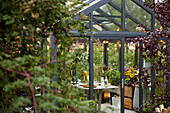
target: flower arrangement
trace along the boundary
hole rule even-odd
[[[87,76],[87,72],[83,70],[82,72],[81,70],[81,74],[80,72],[82,82],[84,82],[88,81]]]
[[[124,72],[125,76],[125,83],[128,84],[132,84],[136,82],[137,80],[138,82],[139,76],[137,74],[137,69],[132,67],[129,68],[128,66],[125,70],[125,74]]]

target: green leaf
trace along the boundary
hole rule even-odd
[[[44,68],[42,68],[38,66],[33,66],[35,67],[32,67],[28,70],[30,71],[38,73],[42,73],[46,71],[42,69]]]
[[[4,86],[4,90],[7,91],[17,88],[19,88],[24,86],[28,86],[28,84],[26,80],[28,79],[26,77],[25,80],[18,80],[14,82],[7,84]]]
[[[12,18],[8,20],[5,22],[5,25],[7,25],[11,24],[15,22],[14,18]]]
[[[11,16],[9,15],[4,15],[3,18],[3,20],[6,20],[11,18]]]

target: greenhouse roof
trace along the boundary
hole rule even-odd
[[[90,5],[84,7],[83,9],[78,12],[81,13],[82,13],[88,16],[89,16],[90,13],[93,13],[93,29],[95,29],[98,31],[112,31],[121,32],[122,30],[122,24],[125,24],[125,31],[128,32],[145,32],[148,30],[154,30],[159,28],[161,26],[159,25],[158,24],[158,20],[155,19],[154,11],[153,13],[152,10],[144,5],[144,2],[137,0],[126,0],[124,6],[125,4],[125,10],[123,11],[121,10],[122,6],[121,0],[87,0],[84,2]],[[125,18],[124,20],[126,21],[122,22],[122,18]],[[125,15],[126,16],[122,17],[124,15],[121,13],[125,13]],[[138,27],[138,24],[142,25],[140,26],[142,27]],[[87,27],[88,29],[88,24]]]
[[[89,5],[83,8],[80,12],[85,14],[86,15],[85,18],[80,16],[87,23],[86,27],[91,30],[97,29],[93,36],[92,33],[87,31],[85,36],[89,37],[89,98],[93,100],[93,94],[94,68],[93,59],[94,61],[93,54],[94,56],[93,44],[96,41],[93,39],[106,40],[119,40],[121,46],[119,54],[119,60],[121,76],[121,113],[124,113],[124,63],[125,43],[126,39],[124,38],[132,38],[139,37],[139,36],[143,37],[147,36],[146,30],[151,30],[155,32],[161,25],[159,25],[159,21],[154,17],[156,17],[154,13],[151,9],[145,6],[143,1],[139,0],[90,0],[85,2],[90,4]],[[143,59],[142,55],[143,55],[142,51],[138,52],[137,48],[135,51],[135,63],[137,66],[139,62],[139,68],[143,68]],[[143,85],[139,84],[139,106],[142,106],[143,99],[142,86]],[[75,30],[69,31],[74,35],[72,36],[78,37],[82,35],[78,32],[78,29],[73,29]],[[104,54],[104,58],[108,59],[107,58],[107,56],[106,51]],[[105,44],[105,51],[107,49],[107,44]],[[141,44],[140,42],[140,49],[143,45],[142,42]],[[107,64],[107,60],[105,60],[104,63]],[[141,113],[142,109],[138,111]],[[86,18],[88,15],[90,17]],[[137,25],[140,24],[140,27]],[[141,80],[140,78],[139,81]]]
[[[86,3],[90,4],[89,5],[83,8],[80,12],[84,13],[85,15],[89,15],[88,14],[102,6],[111,1],[112,0],[90,0],[86,2]]]

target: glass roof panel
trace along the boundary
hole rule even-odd
[[[94,28],[99,31],[121,31],[121,29],[119,27],[112,23],[108,23],[106,24],[97,24],[93,25]]]
[[[142,32],[143,31],[142,27],[141,29],[137,27],[139,25],[137,24],[130,19],[129,18],[125,18],[125,22],[126,20],[125,25],[125,26],[127,30],[126,31],[132,32],[136,31],[134,32]]]
[[[160,22],[159,23],[158,19],[155,18],[155,30],[157,31],[162,28]]]
[[[121,0],[111,0],[111,2],[106,2],[105,4],[99,0],[90,0],[93,1],[88,7],[90,9],[85,9],[87,10],[86,13],[92,9],[96,10],[94,11],[93,12],[93,21],[94,19],[93,26],[94,28],[100,31],[121,31]],[[147,29],[151,30],[151,15],[131,0],[126,0],[125,8],[126,12],[125,26],[126,26],[125,30],[127,31],[140,32],[144,32],[146,28]],[[137,27],[138,23],[142,25],[142,27]],[[93,4],[92,6],[90,5]],[[87,22],[88,24],[88,21]]]
[[[115,19],[121,23],[121,13],[113,7],[111,5],[107,4],[106,5],[107,7],[110,12],[110,15]]]
[[[151,15],[148,13],[143,9],[139,6],[135,4],[135,3],[130,0],[126,0],[126,4],[125,8],[126,12],[126,20],[125,18],[126,23],[125,24],[126,28],[130,29],[128,30],[131,31],[144,31],[144,29],[151,29]],[[139,28],[137,28],[137,26],[138,24],[140,24],[143,26]]]
[[[108,4],[106,4],[97,9],[93,12],[93,17],[95,25],[93,27],[100,31],[121,31],[120,26],[121,28],[121,13]]]
[[[111,20],[110,16],[108,17],[106,17],[100,14],[96,11],[93,12],[93,17],[94,25],[93,26],[96,30],[101,31],[121,31],[119,25],[118,27],[115,23],[111,22],[114,20]]]

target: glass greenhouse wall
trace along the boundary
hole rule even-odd
[[[144,5],[142,1],[136,0],[91,0],[91,4],[84,9],[80,11],[89,17],[89,27],[90,29],[95,31],[94,35],[87,33],[90,38],[90,44],[89,46],[91,51],[90,52],[90,68],[92,68],[89,72],[92,81],[91,83],[89,82],[92,93],[94,76],[95,76],[97,67],[92,65],[94,61],[96,61],[95,57],[96,58],[95,54],[97,53],[93,53],[94,50],[100,48],[95,48],[96,44],[93,45],[93,39],[106,40],[120,40],[119,45],[121,46],[120,49],[119,54],[118,56],[121,75],[120,81],[121,87],[120,86],[121,92],[121,112],[124,113],[124,76],[124,66],[128,66],[128,59],[124,59],[129,53],[130,52],[126,51],[126,47],[125,43],[128,44],[128,42],[125,42],[125,38],[133,38],[141,36],[147,36],[146,31],[149,30],[154,30],[155,32],[155,26],[157,30],[160,26],[155,18],[154,14],[149,8]],[[130,53],[134,55],[134,64],[139,66],[141,68],[145,65],[141,56],[142,55],[141,51],[136,50]],[[142,88],[142,85],[139,84],[139,101],[138,103],[140,107],[143,103],[143,99],[147,100],[147,97],[143,96],[143,92],[145,96],[148,92],[145,91],[149,89]],[[149,93],[154,94],[154,92],[153,87]],[[75,36],[80,35],[75,31],[73,31]],[[114,51],[110,52],[109,50],[109,55],[113,54],[114,56]],[[101,55],[105,56],[106,57],[102,50]],[[156,75],[152,73],[153,78]],[[109,60],[113,58],[109,56]],[[101,58],[99,59],[103,62],[104,62]],[[152,85],[153,86],[154,84],[151,83]],[[111,46],[111,44],[108,45]],[[95,70],[93,70],[94,67]],[[141,81],[141,79],[138,80]],[[142,110],[139,111],[142,112]],[[113,44],[112,47],[114,46]],[[110,63],[113,61],[109,62]]]

